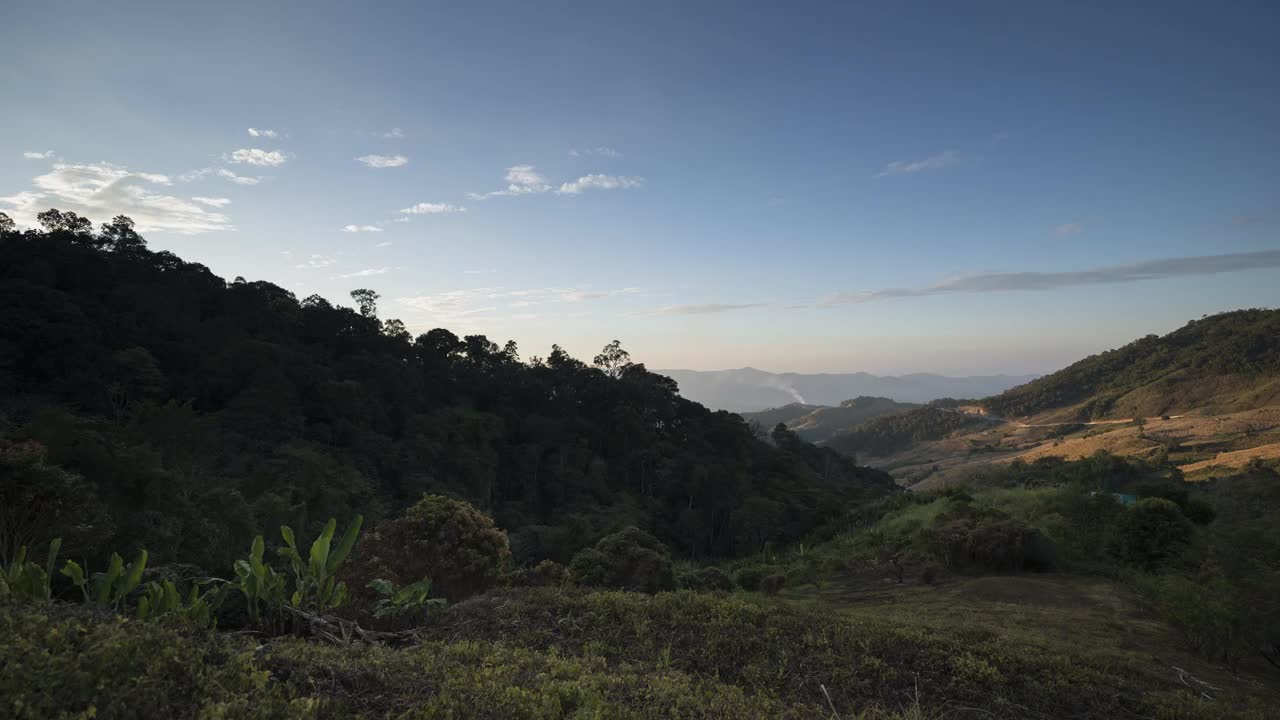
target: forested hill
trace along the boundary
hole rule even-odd
[[[982,401],[988,412],[1005,417],[1025,417],[1060,409],[1075,419],[1158,415],[1200,408],[1224,411],[1244,409],[1280,401],[1280,310],[1250,309],[1219,314],[1194,321],[1164,337],[1150,335],[1114,350],[1089,357],[1064,369]]]
[[[437,329],[413,338],[398,320],[379,318],[373,291],[352,292],[359,309],[335,306],[315,295],[302,300],[268,281],[225,280],[168,252],[151,252],[125,218],[95,231],[82,217],[42,213],[46,231],[20,232],[0,213],[0,472],[38,475],[39,497],[0,497],[0,505],[18,503],[40,522],[62,517],[69,549],[93,557],[95,548],[148,547],[159,561],[181,560],[211,567],[225,566],[255,532],[288,523],[310,535],[328,518],[363,514],[371,521],[400,512],[426,491],[460,496],[489,511],[510,534],[516,560],[560,559],[625,524],[649,529],[688,557],[756,552],[766,543],[797,540],[859,503],[895,490],[889,477],[783,433],[775,446],[757,439],[741,418],[680,398],[675,383],[632,362],[615,342],[589,365],[554,347],[545,358],[520,359],[516,346]],[[0,528],[20,540],[21,528]]]

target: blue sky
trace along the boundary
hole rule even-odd
[[[331,3],[93,3],[7,2],[0,34],[0,209],[24,224],[49,205],[104,221],[119,211],[133,216],[152,245],[206,264],[228,278],[240,275],[345,302],[348,290],[368,286],[381,292],[380,313],[422,331],[438,326],[518,342],[525,355],[545,355],[553,342],[586,359],[615,336],[649,367],[948,373],[1044,372],[1150,332],[1167,332],[1200,315],[1240,307],[1280,305],[1280,92],[1276,91],[1280,13],[1274,3]]]

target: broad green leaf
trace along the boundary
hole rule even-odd
[[[45,569],[46,577],[53,575],[56,559],[62,543],[62,538],[54,538],[50,544],[46,561]]]
[[[356,514],[350,526],[329,558],[326,568],[327,573],[333,573],[348,557],[357,539],[362,526],[363,519],[362,515]]]
[[[321,534],[312,545],[310,549],[310,569],[312,577],[317,581],[322,577],[327,566],[331,542],[336,529],[336,519],[330,518]]]
[[[81,566],[73,560],[67,560],[60,572],[71,580],[75,586],[83,588],[85,584],[85,575]]]
[[[396,591],[393,583],[387,580],[379,578],[373,580],[368,583],[367,587],[385,596],[392,596]]]
[[[144,549],[139,552],[137,559],[129,565],[128,571],[123,577],[118,589],[117,595],[117,599],[123,598],[131,593],[139,584],[146,566],[148,556],[147,551]]]
[[[113,553],[106,573],[98,580],[99,584],[96,600],[97,604],[107,604],[111,598],[111,591],[122,572],[123,568],[123,560],[118,553]]]

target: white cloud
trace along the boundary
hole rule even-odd
[[[408,158],[402,155],[380,155],[372,154],[356,158],[356,160],[371,168],[387,168],[403,166],[408,163]]]
[[[1178,277],[1215,274],[1280,267],[1280,249],[1254,252],[1158,259],[1123,265],[1101,267],[1084,270],[1041,272],[1032,271],[987,273],[949,279],[931,286],[908,288],[891,288],[871,291],[839,293],[822,300],[823,305],[870,302],[889,298],[1019,291],[1042,291],[1074,286],[1124,283]]]
[[[338,275],[337,278],[342,279],[346,279],[360,277],[366,277],[380,275],[390,272],[393,269],[389,267],[381,267],[379,268],[371,268],[349,273]]]
[[[46,150],[48,151],[40,152],[28,151],[23,153],[23,157],[27,159],[50,159],[54,157],[54,150]]]
[[[408,215],[436,214],[459,213],[466,212],[466,208],[446,203],[432,203],[422,202],[407,208],[401,209],[400,213]]]
[[[257,129],[250,127],[248,130],[248,134],[253,137],[263,137],[275,139],[279,136],[276,131],[267,129]]]
[[[205,197],[197,196],[191,198],[192,201],[206,206],[219,208],[224,207],[232,202],[230,199],[221,197]]]
[[[235,164],[248,164],[258,166],[278,167],[287,161],[287,156],[277,151],[268,151],[256,148],[244,148],[236,150],[225,158]]]
[[[382,248],[390,246],[393,244],[391,241],[385,241],[376,244],[375,247],[378,248]]]
[[[331,266],[336,263],[336,258],[330,256],[318,254],[312,254],[309,258],[307,262],[294,266],[299,269],[317,269]]]
[[[621,157],[621,153],[610,147],[601,146],[599,147],[580,149],[570,149],[569,155],[573,157],[592,156],[596,156],[614,158]]]
[[[384,228],[372,225],[362,225],[349,224],[342,228],[343,232],[351,233],[372,232],[382,232]]]
[[[623,189],[639,187],[643,182],[643,178],[637,177],[616,176],[600,174],[592,174],[581,177],[574,181],[563,183],[557,192],[561,194],[578,194],[588,189]]]
[[[58,164],[49,172],[33,179],[34,190],[0,198],[0,202],[8,206],[15,222],[31,228],[39,224],[35,216],[38,211],[53,207],[78,214],[100,222],[119,214],[131,217],[140,232],[172,232],[182,234],[194,234],[231,228],[230,220],[225,215],[205,209],[190,201],[157,192],[152,186],[170,184],[170,178],[162,174],[135,172],[110,164]]]
[[[927,170],[942,168],[954,164],[960,160],[959,154],[951,149],[928,158],[914,162],[896,161],[888,164],[884,170],[878,176],[909,174]]]
[[[1068,223],[1060,225],[1055,228],[1055,235],[1058,237],[1064,237],[1082,232],[1082,225],[1078,223]]]
[[[212,176],[225,179],[236,184],[250,186],[258,184],[262,181],[263,177],[242,176],[224,168],[207,167],[185,173],[177,178],[181,182],[190,182]]]
[[[400,127],[396,127],[382,134],[382,137],[390,139],[403,139],[405,136],[404,132]]]
[[[468,193],[469,199],[480,200],[492,197],[525,195],[541,193],[549,191],[551,187],[544,176],[537,172],[535,167],[531,165],[516,165],[508,168],[504,178],[508,185],[506,189],[487,193]]]

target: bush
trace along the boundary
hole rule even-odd
[[[734,588],[734,581],[722,570],[715,567],[706,567],[680,575],[680,588],[704,592],[731,592]]]
[[[0,605],[0,668],[0,714],[18,720],[42,720],[46,718],[297,718],[326,716],[321,701],[301,697],[268,676],[255,658],[252,646],[208,635],[185,635],[156,623],[130,620],[99,611],[60,603],[38,606]]]
[[[945,522],[928,535],[935,554],[945,566],[955,569],[979,569],[999,572],[1012,571],[1038,571],[1051,569],[1053,565],[1053,550],[1051,542],[1037,530],[1014,520],[987,518],[983,519],[963,518]]]
[[[735,574],[734,578],[738,587],[748,591],[758,591],[764,578],[777,573],[779,568],[767,565],[749,565],[738,570]]]
[[[383,523],[361,540],[347,577],[351,589],[364,591],[373,579],[386,579],[398,586],[406,586],[427,577],[432,581],[433,592],[453,602],[484,591],[496,583],[503,568],[511,559],[507,534],[496,527],[490,517],[468,503],[438,495],[426,495],[400,518]]]
[[[674,568],[665,545],[649,534],[633,526],[604,537],[594,547],[581,550],[573,559],[569,567],[569,578],[578,585],[652,593],[675,589]]]
[[[1122,563],[1148,569],[1158,567],[1179,556],[1191,539],[1193,527],[1173,501],[1162,498],[1142,498],[1130,509],[1119,516],[1109,548],[1112,555]]]
[[[773,595],[779,592],[786,584],[786,577],[784,574],[777,573],[766,576],[761,579],[759,586],[760,591],[769,595]]]
[[[551,560],[544,560],[532,567],[522,568],[511,573],[508,577],[507,584],[513,586],[542,587],[556,587],[562,585],[568,580],[569,574],[568,569],[563,565]]]

